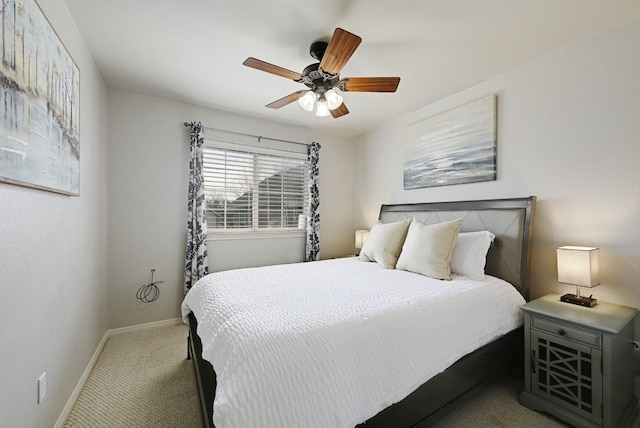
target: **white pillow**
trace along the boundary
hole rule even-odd
[[[450,261],[451,254],[463,219],[429,225],[425,225],[414,218],[409,228],[396,268],[413,272],[439,279],[451,280]]]
[[[469,232],[459,233],[458,237],[451,256],[450,266],[453,273],[476,280],[485,280],[485,272],[486,256],[489,248],[495,237],[494,234],[488,231],[479,231],[477,232]]]
[[[366,261],[374,261],[388,269],[394,269],[404,242],[410,222],[408,219],[399,222],[389,223],[379,223],[373,226],[368,235],[359,256],[359,260]]]

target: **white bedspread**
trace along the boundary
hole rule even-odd
[[[182,304],[183,320],[192,310],[198,321],[198,332],[203,344],[203,357],[212,363],[217,375],[217,387],[214,405],[214,423],[217,428],[351,427],[370,418],[386,407],[402,399],[433,376],[443,371],[460,357],[523,324],[519,307],[525,299],[509,284],[492,276],[481,282],[457,277],[451,281],[440,281],[409,272],[385,269],[374,263],[361,262],[356,259],[338,259],[316,262],[229,271],[211,274],[196,283]]]

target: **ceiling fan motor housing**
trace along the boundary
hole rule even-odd
[[[303,81],[304,84],[316,93],[321,94],[336,86],[340,80],[339,75],[332,76],[328,76],[320,71],[319,67],[320,63],[315,63],[305,67],[305,68],[302,74],[308,77],[308,80]]]

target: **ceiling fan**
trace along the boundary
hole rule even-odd
[[[337,93],[335,89],[346,92],[396,92],[401,77],[350,77],[340,78],[339,74],[363,39],[341,28],[336,28],[329,42],[319,41],[312,43],[310,47],[310,55],[319,62],[309,65],[300,73],[283,68],[252,57],[245,59],[243,65],[293,80],[304,84],[311,89],[296,91],[265,106],[276,110],[297,100],[305,111],[312,111],[316,107],[316,116],[326,116],[330,114],[335,118],[347,115],[349,111],[343,102],[342,96]]]

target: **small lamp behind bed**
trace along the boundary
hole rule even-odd
[[[580,295],[580,287],[594,287],[600,284],[600,275],[599,248],[591,247],[564,246],[557,248],[557,256],[558,282],[574,285],[576,286],[576,294],[566,294],[561,297],[561,301],[587,307],[591,307],[597,305],[597,300],[590,297],[584,297]]]
[[[369,232],[369,230],[356,230],[355,233],[355,248],[359,251],[364,245],[364,243],[368,236]]]

